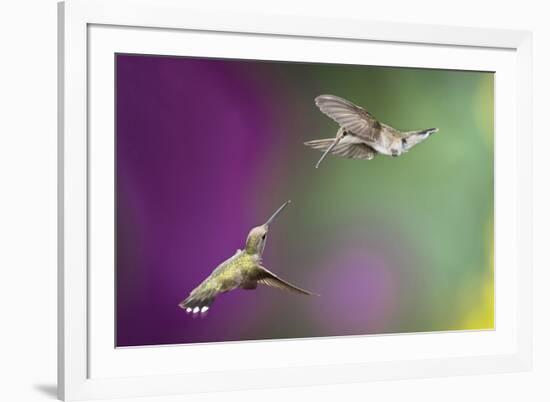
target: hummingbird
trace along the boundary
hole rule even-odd
[[[234,255],[216,267],[210,275],[190,293],[188,297],[178,305],[188,313],[196,314],[198,313],[205,314],[217,296],[238,288],[249,290],[256,289],[258,284],[264,285],[305,295],[313,295],[313,293],[298,287],[280,278],[262,265],[262,256],[266,243],[267,234],[271,223],[290,202],[289,200],[276,210],[274,214],[263,225],[252,228],[247,237],[244,250],[237,250]]]
[[[316,106],[325,114],[337,122],[340,126],[334,138],[313,140],[303,143],[307,146],[324,152],[316,165],[317,169],[328,153],[347,158],[371,160],[378,154],[396,157],[402,155],[437,131],[438,128],[408,131],[401,131],[379,121],[365,109],[335,95],[321,95],[315,98]]]

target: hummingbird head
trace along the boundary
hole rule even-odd
[[[246,241],[246,245],[245,249],[247,253],[252,254],[257,254],[262,255],[265,247],[269,226],[272,222],[278,215],[290,202],[290,199],[277,209],[273,215],[269,218],[267,222],[260,226],[254,227],[249,233]]]
[[[406,152],[416,145],[423,141],[433,134],[440,130],[437,128],[431,128],[429,129],[414,131],[408,133],[401,139],[402,147],[402,152]]]

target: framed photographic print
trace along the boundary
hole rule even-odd
[[[101,1],[73,0],[59,4],[60,149],[59,393],[66,400],[166,394],[526,370],[531,366],[531,35],[527,32],[359,21],[325,21],[307,17],[225,14],[185,8],[176,0]]]

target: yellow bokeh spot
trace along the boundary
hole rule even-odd
[[[482,283],[478,285],[474,284],[472,287],[480,292],[472,292],[470,288],[462,296],[463,315],[460,321],[460,329],[494,329],[494,302],[495,298],[494,289],[494,239],[493,224],[492,219],[486,231],[486,241],[487,259],[486,261],[487,267],[481,271],[484,272]],[[478,278],[469,278],[472,280]]]

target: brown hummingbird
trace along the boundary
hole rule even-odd
[[[337,122],[340,126],[335,138],[323,139],[309,141],[304,144],[314,149],[325,151],[316,165],[317,169],[328,153],[347,158],[372,160],[376,154],[386,155],[396,157],[402,155],[437,131],[437,128],[409,131],[401,131],[378,121],[374,116],[364,109],[346,100],[334,95],[321,95],[314,99],[316,104],[322,112]]]
[[[249,232],[244,250],[237,250],[233,256],[222,263],[198,286],[178,305],[188,313],[206,313],[216,297],[221,293],[225,293],[238,288],[250,290],[255,289],[260,284],[305,295],[312,295],[314,294],[287,282],[282,279],[262,266],[262,256],[266,243],[267,234],[271,223],[290,202],[290,199],[280,207],[263,225],[255,227]]]

